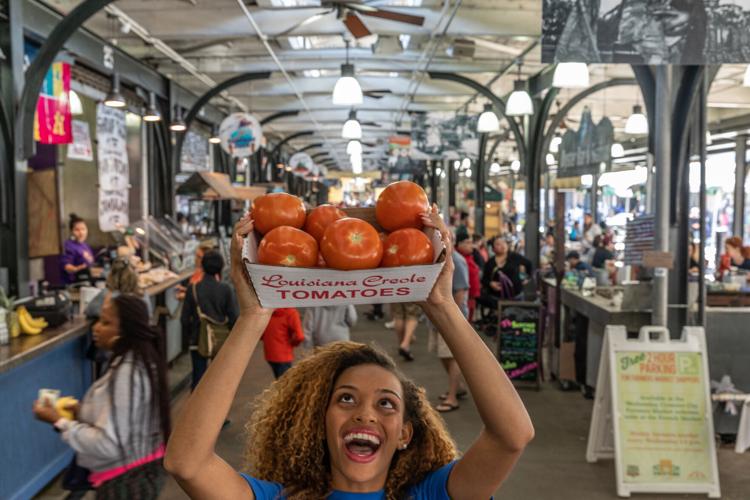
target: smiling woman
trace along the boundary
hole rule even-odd
[[[461,313],[452,296],[452,265],[450,234],[435,208],[421,217],[423,225],[438,229],[449,253],[442,271],[422,309],[443,337],[461,369],[485,425],[478,438],[461,459],[442,421],[427,401],[424,391],[399,373],[390,357],[369,346],[342,341],[319,349],[289,370],[260,397],[248,427],[247,459],[249,475],[238,473],[215,453],[216,440],[243,375],[273,311],[261,307],[244,271],[241,253],[244,238],[253,230],[253,221],[246,215],[236,226],[232,244],[232,275],[242,312],[230,336],[187,403],[168,445],[165,466],[192,498],[208,498],[376,500],[414,500],[481,499],[491,497],[511,471],[534,432],[526,410],[498,362]]]

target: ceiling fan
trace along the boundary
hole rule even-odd
[[[367,4],[344,1],[331,1],[323,0],[320,5],[328,10],[311,16],[288,29],[276,35],[278,37],[289,35],[301,27],[316,21],[329,14],[336,13],[337,19],[341,20],[352,35],[357,39],[371,35],[372,33],[363,22],[359,15],[374,17],[419,26],[423,26],[425,18],[421,16],[417,16],[381,9]]]

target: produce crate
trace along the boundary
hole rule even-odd
[[[262,306],[269,308],[292,307],[312,307],[334,305],[415,302],[424,301],[429,294],[442,268],[445,255],[445,249],[439,233],[429,228],[425,228],[425,234],[430,237],[434,251],[434,264],[349,271],[343,271],[327,268],[302,268],[274,266],[257,264],[257,248],[262,236],[253,233],[247,236],[243,250],[243,257],[248,273]],[[364,220],[372,224],[379,232],[383,229],[375,222],[375,208],[343,209],[347,216]]]

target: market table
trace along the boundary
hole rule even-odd
[[[55,328],[49,328],[39,335],[31,336],[23,335],[0,347],[0,393],[3,399],[4,409],[0,414],[0,463],[4,463],[4,469],[0,475],[0,499],[30,498],[61,472],[69,463],[73,456],[71,449],[62,441],[51,425],[37,421],[32,415],[32,407],[40,388],[60,389],[62,395],[72,395],[80,400],[91,383],[92,371],[91,363],[85,358],[89,321],[79,316]]]

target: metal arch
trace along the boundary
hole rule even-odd
[[[548,151],[556,130],[559,126],[569,111],[576,105],[584,99],[595,93],[608,88],[616,86],[628,86],[637,85],[638,83],[635,79],[627,78],[618,78],[599,83],[579,93],[572,98],[556,113],[555,117],[548,128],[543,140],[540,151]]]
[[[319,148],[325,145],[323,144],[325,143],[313,143],[297,150],[295,151],[298,152],[303,152],[307,151],[311,149]]]
[[[636,65],[631,65],[634,74],[642,93],[646,110],[646,114],[650,131],[655,129],[656,87],[656,82],[653,70],[650,66]],[[648,151],[652,153],[655,151],[655,134],[648,134]]]
[[[512,118],[507,116],[505,112],[505,104],[503,100],[495,95],[491,90],[475,81],[457,74],[444,72],[436,72],[428,71],[428,75],[433,79],[451,81],[465,85],[475,90],[487,98],[492,102],[496,113],[505,119],[509,123],[509,127],[514,136],[519,154],[519,159],[522,165],[526,165],[527,157],[527,151],[523,134],[517,122]]]
[[[535,148],[531,152],[531,161],[535,165],[539,164],[544,155],[547,150],[543,148],[543,143],[545,136],[545,125],[553,104],[559,93],[559,88],[555,87],[551,87],[543,99],[539,115],[536,121],[531,144]],[[541,174],[541,168],[536,173]]]
[[[274,158],[283,145],[294,139],[305,136],[313,135],[316,132],[309,130],[305,131],[302,131],[288,136],[278,143],[271,152],[269,156]]]
[[[284,117],[295,116],[299,115],[300,110],[294,110],[290,111],[282,111],[272,114],[260,121],[260,124],[263,125]]]
[[[33,124],[37,101],[43,81],[52,63],[60,50],[71,36],[90,18],[115,0],[86,0],[77,6],[57,24],[47,38],[34,59],[25,73],[25,83],[18,106],[18,113],[15,124],[16,156],[19,160],[26,160],[34,154]]]
[[[186,130],[178,135],[176,139],[173,158],[174,166],[174,171],[178,173],[181,160],[181,154],[185,138],[193,122],[202,108],[213,98],[222,92],[232,87],[248,81],[266,79],[270,77],[270,72],[252,72],[241,74],[237,76],[226,80],[210,89],[200,96],[190,109],[184,119]]]

